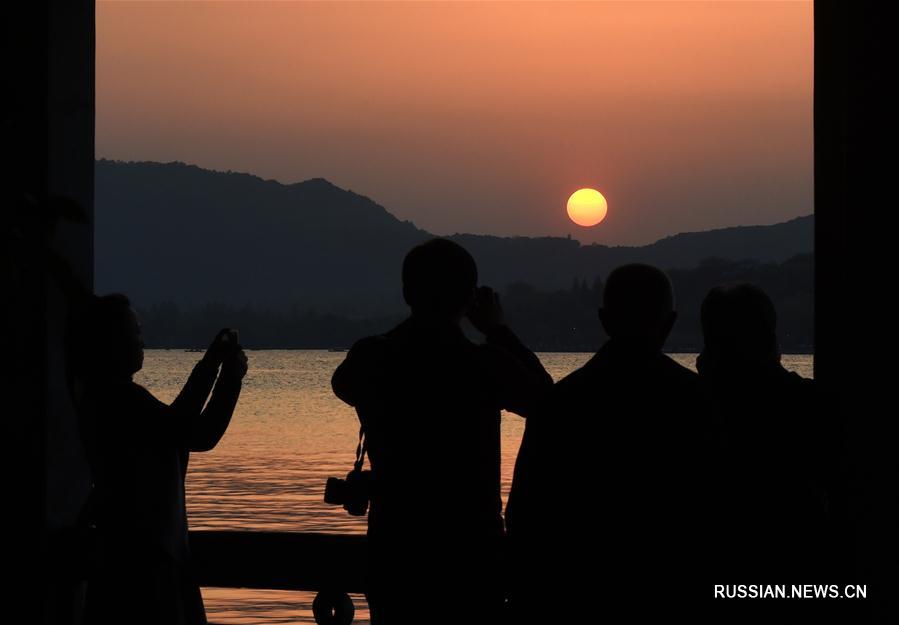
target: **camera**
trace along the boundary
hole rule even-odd
[[[351,516],[365,516],[367,512],[371,493],[371,470],[354,469],[347,474],[346,479],[332,477],[327,479],[324,497],[326,503],[334,505],[342,505]]]

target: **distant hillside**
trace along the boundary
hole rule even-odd
[[[317,178],[289,186],[245,174],[215,172],[179,163],[127,163],[99,161],[96,166],[96,282],[98,291],[123,290],[143,305],[170,300],[182,304],[213,302],[282,306],[290,304],[349,313],[368,313],[377,307],[394,308],[401,302],[396,273],[406,249],[430,236],[406,221],[402,223],[373,201]]]
[[[403,309],[398,275],[403,255],[413,245],[433,235],[397,218],[368,198],[318,179],[287,185],[241,173],[211,171],[180,163],[128,163],[103,160],[96,162],[96,285],[99,292],[124,291],[143,307],[168,301],[183,306],[197,306],[210,302],[232,305],[309,310],[358,318],[392,314]],[[507,238],[466,234],[451,236],[471,251],[479,264],[482,280],[504,291],[511,284],[524,282],[546,291],[568,288],[574,278],[592,280],[624,262],[642,261],[668,268],[693,269],[706,257],[779,263],[812,250],[813,220],[810,216],[771,226],[740,227],[675,235],[643,247],[586,246],[565,238]]]

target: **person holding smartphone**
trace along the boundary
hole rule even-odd
[[[220,331],[192,372],[178,397],[168,406],[132,380],[143,364],[143,345],[138,319],[125,295],[93,297],[73,324],[69,339],[71,372],[81,390],[77,406],[93,482],[92,519],[98,538],[97,564],[88,581],[85,619],[87,623],[195,624],[207,622],[200,592],[191,570],[185,495],[185,478],[190,453],[212,450],[225,433],[238,400],[248,361],[238,342],[237,332],[229,329]]]

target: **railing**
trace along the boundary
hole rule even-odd
[[[349,625],[353,620],[355,609],[349,594],[365,592],[364,575],[366,568],[366,536],[306,533],[238,531],[192,531],[190,535],[191,551],[201,586],[208,587],[311,591],[317,592],[313,605],[313,614],[318,625]]]

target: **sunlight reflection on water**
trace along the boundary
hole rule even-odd
[[[342,508],[323,504],[323,494],[326,477],[344,475],[352,465],[359,425],[353,410],[331,394],[330,376],[346,354],[323,351],[266,350],[248,352],[250,367],[235,415],[223,440],[212,452],[192,454],[186,488],[191,529],[231,529],[364,534],[365,520],[349,516]],[[311,603],[315,593],[212,588],[203,591],[210,622],[244,624],[313,623]],[[173,400],[200,355],[176,350],[147,350],[143,369],[135,379],[163,401]],[[524,423],[517,415],[504,415],[502,427],[502,495],[505,503]],[[540,353],[540,359],[556,381],[588,360],[590,353]],[[784,356],[784,366],[807,377],[812,377],[812,355]],[[356,623],[369,623],[364,599],[355,595]],[[673,354],[679,363],[694,369],[695,354]]]

